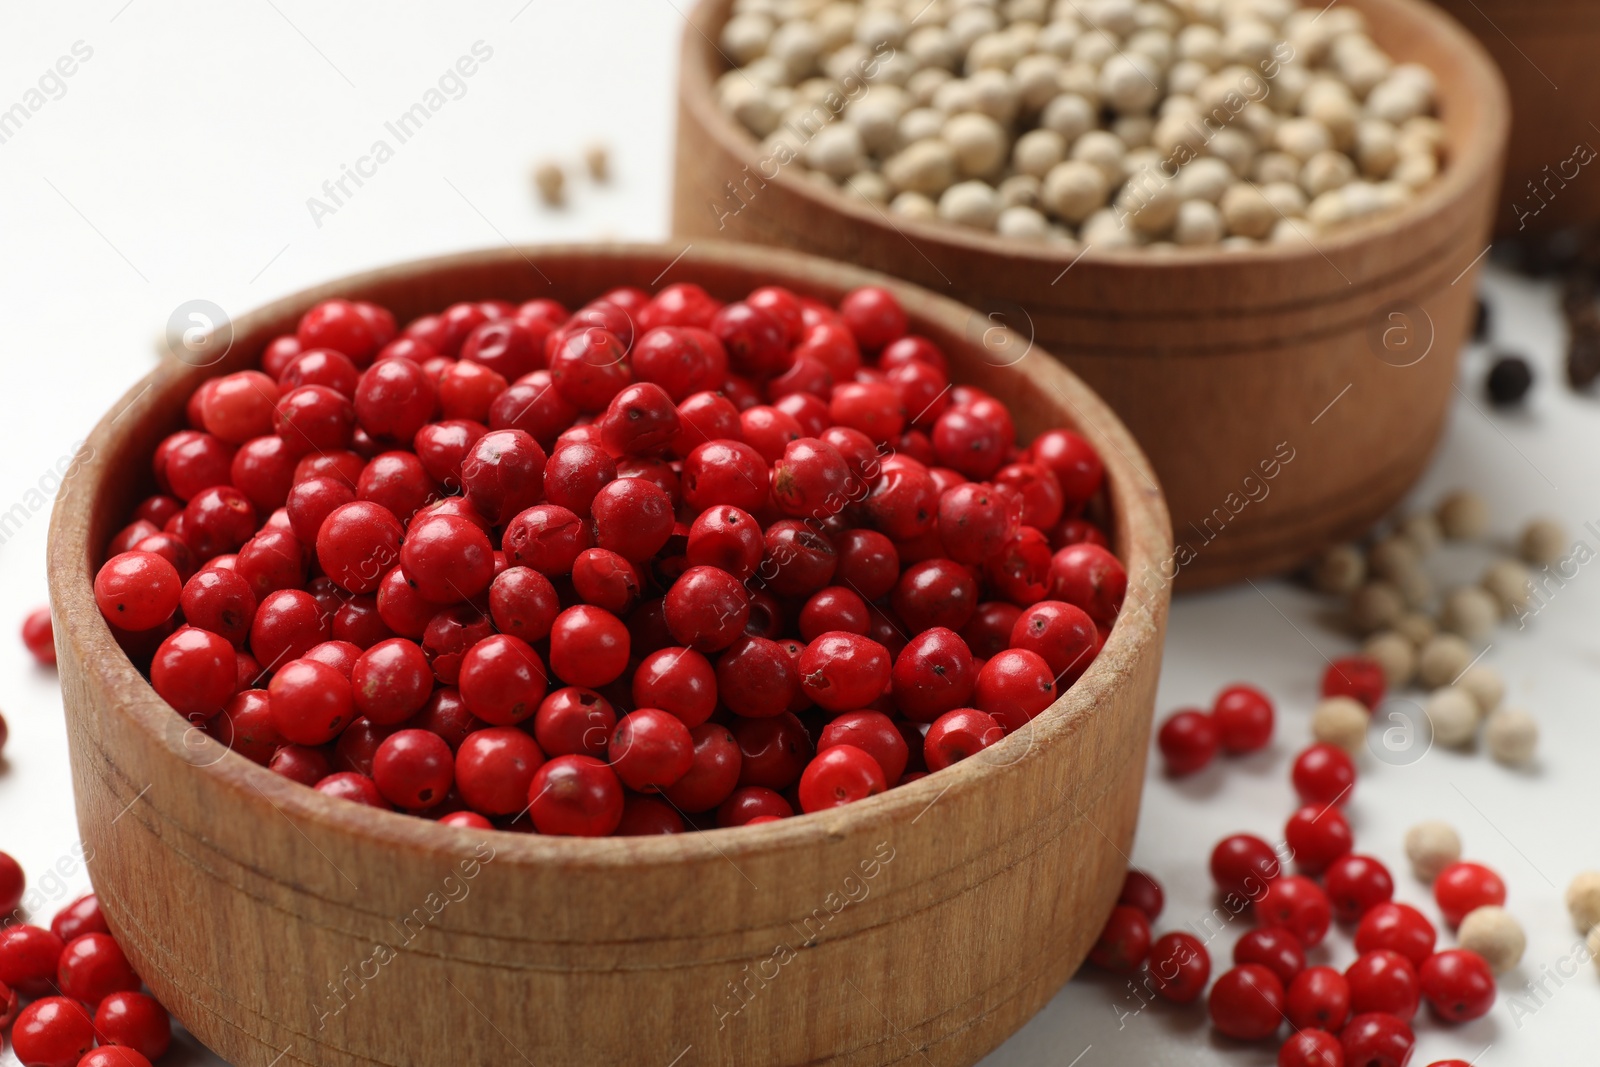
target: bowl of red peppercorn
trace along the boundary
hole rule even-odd
[[[787,252],[699,245],[511,248],[415,262],[338,281],[238,318],[227,356],[204,368],[171,361],[134,389],[91,435],[53,516],[50,568],[79,818],[106,921],[153,992],[203,1041],[230,1060],[355,1065],[527,1058],[539,1063],[893,1063],[921,1054],[972,1063],[1018,1027],[1077,969],[1115,901],[1136,819],[1167,605],[1172,539],[1161,492],[1130,435],[1091,390],[1040,352],[1000,365],[960,304],[862,270]]]

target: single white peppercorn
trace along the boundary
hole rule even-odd
[[[873,204],[883,205],[888,204],[893,194],[888,182],[879,172],[871,170],[863,170],[845,179],[843,185],[846,190]]]
[[[956,181],[957,167],[954,150],[941,139],[930,139],[912,143],[884,163],[883,173],[893,187],[902,191],[916,192],[931,198],[939,195]]]
[[[1018,61],[1011,72],[1017,87],[1020,103],[1024,110],[1031,114],[1037,114],[1059,94],[1061,72],[1064,65],[1059,57],[1047,53],[1026,55]]]
[[[1362,653],[1377,662],[1383,671],[1388,688],[1394,690],[1405,688],[1415,675],[1417,663],[1417,650],[1410,640],[1395,630],[1385,630],[1373,635],[1363,644]]]
[[[1028,207],[1037,209],[1041,203],[1042,182],[1039,178],[1025,174],[1014,174],[1001,182],[997,189],[1002,210],[1011,207]]]
[[[1405,834],[1404,849],[1416,877],[1424,883],[1432,883],[1445,868],[1462,858],[1462,841],[1452,826],[1442,821],[1430,820],[1412,826]]]
[[[1089,161],[1074,159],[1056,165],[1044,177],[1041,195],[1042,202],[1055,215],[1074,224],[1081,223],[1106,206],[1110,184],[1103,170]]]
[[[945,113],[931,107],[917,107],[904,112],[897,125],[897,139],[900,144],[909,145],[921,141],[939,137],[946,120]]]
[[[899,144],[899,123],[911,106],[911,95],[904,90],[892,85],[879,85],[849,105],[844,114],[845,121],[857,130],[864,149],[875,156],[888,156]]]
[[[1396,585],[1408,609],[1415,610],[1423,610],[1434,602],[1436,594],[1433,582],[1426,570],[1419,566],[1400,575]]]
[[[807,77],[816,69],[823,52],[824,42],[820,33],[811,22],[797,19],[786,22],[776,30],[768,44],[767,53],[785,66],[791,78],[797,80]]]
[[[1269,182],[1260,186],[1261,194],[1280,216],[1279,227],[1289,220],[1303,218],[1308,206],[1308,199],[1300,187],[1290,182]]]
[[[950,186],[941,196],[938,202],[938,213],[940,218],[967,226],[983,229],[993,229],[1000,209],[998,194],[994,187],[983,181],[969,180]]]
[[[1484,729],[1485,743],[1492,758],[1505,766],[1524,767],[1532,762],[1538,744],[1538,728],[1536,720],[1523,709],[1507,708],[1496,711],[1488,717]]]
[[[1462,920],[1457,930],[1459,947],[1476,953],[1486,961],[1495,974],[1503,974],[1517,966],[1526,950],[1527,939],[1521,924],[1507,911],[1500,906],[1486,905],[1472,910]]]
[[[1299,175],[1299,182],[1302,189],[1313,198],[1331,190],[1342,188],[1355,178],[1355,166],[1349,157],[1338,151],[1326,150],[1315,154],[1306,162]]]
[[[1444,686],[1430,694],[1423,708],[1431,725],[1434,742],[1449,748],[1467,747],[1476,738],[1480,719],[1476,702],[1470,694],[1453,686]]]
[[[1487,502],[1480,494],[1469,490],[1458,490],[1446,496],[1439,504],[1436,513],[1445,538],[1452,541],[1476,541],[1485,536],[1489,522],[1489,510]]]
[[[1547,566],[1558,561],[1568,549],[1569,545],[1564,527],[1557,521],[1546,518],[1537,518],[1529,522],[1524,528],[1519,538],[1518,552],[1525,561],[1535,566]]]
[[[1424,687],[1435,688],[1452,684],[1472,663],[1473,654],[1468,645],[1462,638],[1452,633],[1441,633],[1428,640],[1421,649],[1418,660],[1418,677]]]
[[[1267,236],[1281,217],[1255,184],[1240,182],[1231,186],[1223,195],[1219,205],[1221,213],[1231,235],[1259,238]]]
[[[592,180],[603,184],[610,180],[610,157],[608,147],[603,143],[596,142],[586,147],[584,155],[585,165]]]
[[[1417,552],[1419,559],[1427,556],[1437,549],[1443,536],[1438,520],[1433,514],[1426,512],[1415,512],[1400,521],[1396,529],[1397,534],[1410,542]]]
[[[1377,577],[1394,582],[1399,576],[1416,569],[1421,561],[1419,552],[1413,542],[1398,536],[1392,536],[1376,542],[1368,551],[1367,562],[1370,572]]]
[[[1120,53],[1107,59],[1101,69],[1099,88],[1103,103],[1121,114],[1143,114],[1151,111],[1161,94],[1161,72],[1148,56],[1136,53]]]
[[[1193,247],[1217,245],[1225,234],[1225,224],[1219,209],[1212,203],[1202,198],[1181,201],[1172,230],[1173,240],[1179,245]]]
[[[1214,133],[1205,148],[1210,155],[1224,160],[1238,177],[1243,177],[1249,174],[1259,149],[1254,137],[1248,132],[1230,127],[1225,127]]]
[[[988,115],[974,112],[952,116],[944,125],[941,136],[954,153],[958,171],[963,177],[974,178],[987,177],[996,173],[1004,164],[1008,147],[1008,137],[1001,125]]]
[[[1370,634],[1380,630],[1393,627],[1404,613],[1406,605],[1398,589],[1392,584],[1379,580],[1372,580],[1367,582],[1352,595],[1349,605],[1349,617],[1352,628],[1359,634]]]
[[[1439,172],[1436,157],[1432,152],[1402,151],[1399,159],[1389,175],[1391,179],[1413,190],[1419,189],[1433,181]]]
[[[1263,186],[1273,184],[1290,184],[1298,188],[1299,175],[1303,165],[1300,160],[1284,152],[1268,151],[1256,156],[1251,162],[1250,179]]]
[[[1085,244],[1103,248],[1126,248],[1140,245],[1140,234],[1132,227],[1127,225],[1123,216],[1110,207],[1095,212],[1082,223],[1080,236]]]
[[[1292,118],[1280,124],[1275,134],[1274,143],[1279,150],[1293,157],[1302,164],[1319,154],[1333,148],[1332,136],[1323,124],[1311,118]]]
[[[1046,104],[1040,117],[1041,128],[1054,131],[1070,144],[1094,128],[1096,119],[1092,105],[1082,96],[1072,93],[1061,93]]]
[[[1405,614],[1395,625],[1395,630],[1407,638],[1419,652],[1420,661],[1420,651],[1437,633],[1437,625],[1429,615],[1416,611],[1412,611]]]
[[[841,122],[824,127],[815,134],[807,145],[803,155],[804,160],[811,169],[841,181],[865,167],[865,151],[860,131],[852,124]]]
[[[908,78],[904,88],[918,107],[927,107],[933,104],[939,88],[955,79],[950,71],[942,67],[929,66],[921,69]]]
[[[1313,736],[1317,741],[1334,745],[1354,757],[1359,755],[1365,746],[1371,715],[1364,705],[1350,697],[1338,696],[1322,700],[1314,710],[1311,726]]]
[[[1020,103],[1018,91],[1015,82],[1007,72],[994,69],[984,69],[971,74],[967,80],[971,90],[975,109],[993,118],[1004,127],[1009,127],[1014,120]]]
[[[1042,240],[1050,236],[1051,228],[1048,219],[1035,208],[1027,206],[1011,206],[1003,209],[998,216],[995,225],[996,231],[1002,236],[1033,240]]]
[[[1080,137],[1074,142],[1070,151],[1070,158],[1092,164],[1101,170],[1109,185],[1120,184],[1125,177],[1124,162],[1126,147],[1122,141],[1109,131],[1101,130],[1091,130]]]
[[[764,54],[775,29],[772,19],[762,14],[744,13],[736,15],[725,24],[719,38],[720,50],[734,63],[742,66],[750,63]]]
[[[1143,149],[1156,150],[1157,158],[1151,161],[1152,165],[1160,161],[1160,154],[1152,143],[1155,126],[1154,120],[1147,115],[1120,116],[1112,122],[1111,130],[1124,144],[1129,150],[1130,158],[1134,150]],[[1127,169],[1130,174],[1137,168],[1131,161]]]
[[[1492,563],[1485,571],[1481,580],[1482,587],[1496,599],[1502,616],[1509,618],[1517,617],[1524,612],[1531,598],[1531,576],[1525,565],[1515,559],[1503,558]]]
[[[1325,594],[1341,595],[1351,593],[1361,586],[1366,577],[1366,561],[1359,549],[1349,544],[1338,544],[1324,551],[1311,566],[1311,581],[1314,588]]]
[[[1576,875],[1570,883],[1565,895],[1565,901],[1576,929],[1582,934],[1600,926],[1600,871],[1584,871]]]
[[[1185,200],[1201,200],[1218,205],[1223,195],[1235,180],[1231,170],[1225,162],[1213,157],[1202,157],[1192,161],[1181,169],[1176,180],[1179,194]]]
[[[1061,134],[1049,129],[1035,129],[1018,138],[1012,154],[1013,167],[1020,173],[1042,178],[1054,167],[1065,159],[1067,144]]]
[[[1142,168],[1130,175],[1115,199],[1116,208],[1125,214],[1134,228],[1146,235],[1154,237],[1166,234],[1175,222],[1182,203],[1174,184],[1153,168]]]
[[[1498,709],[1505,696],[1505,684],[1499,673],[1493,668],[1483,664],[1476,664],[1463,672],[1453,684],[1472,695],[1479,710],[1480,717],[1488,715]]]
[[[1470,641],[1481,641],[1492,631],[1500,615],[1499,603],[1488,591],[1478,586],[1462,586],[1450,591],[1443,600],[1439,621],[1444,629],[1458,634]]]
[[[938,217],[937,204],[929,197],[921,193],[910,191],[904,191],[895,196],[889,205],[889,210],[893,213],[911,219],[922,221],[932,221]]]

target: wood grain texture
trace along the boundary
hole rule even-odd
[[[1027,356],[1029,372],[990,365],[966,336],[970,312],[946,299],[857,269],[784,252],[698,243],[678,260],[678,246],[602,246],[507,249],[428,260],[343,280],[239,318],[232,352],[214,368],[163,365],[95,429],[57,502],[50,535],[50,575],[79,824],[93,857],[93,880],[112,928],[155,993],[207,1045],[237,1064],[387,1065],[520,1063],[595,1066],[972,1064],[1035,1013],[1080,964],[1119,888],[1137,817],[1167,606],[1171,529],[1153,474],[1127,431],[1087,387],[1042,353]],[[957,379],[981,384],[1006,402],[1024,436],[1057,426],[1078,427],[1107,459],[1114,542],[1132,577],[1129,601],[1096,664],[1028,730],[959,765],[861,803],[765,826],[659,838],[582,840],[463,830],[333,800],[272,774],[187,728],[121,654],[94,605],[90,576],[107,540],[148,485],[149,456],[158,439],[181,423],[183,399],[204,376],[243,368],[317,300],[336,294],[381,301],[403,320],[460,299],[554,297],[573,307],[618,284],[661,285],[692,280],[727,299],[774,280],[828,300],[869,281],[893,287],[919,330],[947,349]]]
[[[1433,0],[1470,30],[1493,56],[1508,84],[1514,114],[1502,194],[1498,203],[1497,234],[1505,236],[1550,234],[1564,227],[1600,223],[1600,83],[1594,76],[1594,57],[1600,53],[1600,7],[1589,0]]]
[[[1445,422],[1460,347],[1472,322],[1478,256],[1486,249],[1509,119],[1504,84],[1482,48],[1455,23],[1421,0],[1341,0],[1366,13],[1374,38],[1399,60],[1422,62],[1438,74],[1450,157],[1441,178],[1398,215],[1359,224],[1300,249],[1269,247],[1245,252],[1105,250],[1063,251],[960,228],[902,220],[807,177],[797,165],[776,169],[718,107],[711,86],[727,64],[712,45],[732,0],[701,0],[683,37],[674,226],[690,239],[714,236],[796,248],[901,276],[975,307],[1059,355],[1116,410],[1150,456],[1166,490],[1183,557],[1178,586],[1194,588],[1290,569],[1333,541],[1362,532],[1393,506],[1424,468]],[[1294,455],[1267,479],[1261,467],[1281,453]],[[1414,366],[1406,353],[1427,352]]]

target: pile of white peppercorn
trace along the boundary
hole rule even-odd
[[[762,159],[805,167],[809,174],[907,218],[948,221],[1012,237],[1108,247],[1252,247],[1264,242],[1304,241],[1335,226],[1400,207],[1438,175],[1445,129],[1433,116],[1436,79],[1423,65],[1395,62],[1367,36],[1362,13],[1345,6],[1302,6],[1294,0],[738,0],[717,44],[732,65],[715,87],[725,111],[762,142]]]
[[[1310,575],[1313,586],[1324,593],[1347,597],[1346,619],[1356,635],[1365,639],[1361,652],[1381,666],[1390,691],[1415,685],[1429,692],[1424,705],[1435,743],[1451,748],[1467,748],[1481,736],[1492,758],[1508,766],[1523,767],[1532,761],[1538,741],[1538,723],[1524,710],[1502,707],[1506,687],[1498,672],[1479,661],[1475,650],[1501,621],[1521,621],[1533,612],[1534,585],[1530,565],[1544,567],[1558,560],[1569,547],[1562,526],[1546,518],[1528,522],[1517,541],[1518,557],[1503,554],[1488,565],[1478,584],[1457,586],[1440,596],[1423,564],[1441,541],[1485,542],[1489,521],[1488,504],[1476,492],[1460,491],[1448,495],[1434,511],[1409,515],[1366,547],[1346,544],[1333,547],[1314,563]],[[1364,736],[1367,711],[1350,698],[1336,697],[1322,702],[1312,720],[1318,738],[1339,744],[1359,728]]]

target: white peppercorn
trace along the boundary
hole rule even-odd
[[[1035,208],[1027,206],[1013,206],[1002,209],[996,221],[995,229],[1002,236],[1034,240],[1042,240],[1050,235],[1051,229],[1048,219]]]
[[[1462,858],[1462,841],[1452,826],[1442,821],[1430,820],[1412,826],[1405,834],[1404,849],[1416,877],[1424,883],[1432,883],[1445,868]]]
[[[1251,164],[1251,171],[1247,176],[1260,185],[1277,184],[1290,184],[1298,188],[1298,180],[1303,164],[1294,157],[1286,153],[1275,151],[1268,151],[1256,156]]]
[[[1155,126],[1154,120],[1147,115],[1121,116],[1112,122],[1112,132],[1131,150],[1155,147],[1151,144]],[[1134,168],[1130,165],[1130,173]]]
[[[906,80],[905,89],[918,107],[927,107],[932,104],[940,87],[954,80],[954,76],[947,70],[941,67],[929,66],[918,71]]]
[[[802,158],[809,167],[832,178],[841,180],[861,170],[865,165],[865,152],[861,132],[853,125],[841,122],[824,127],[815,134],[807,145]]]
[[[1565,901],[1575,927],[1582,934],[1600,926],[1600,871],[1584,871],[1574,876],[1565,893]]]
[[[984,69],[974,73],[967,80],[973,94],[973,104],[976,109],[994,119],[1004,127],[1009,127],[1014,120],[1019,104],[1019,97],[1014,81],[1007,72],[993,69]]]
[[[904,217],[921,221],[931,221],[938,217],[937,204],[929,197],[921,193],[906,190],[896,195],[889,205],[889,211]]]
[[[1347,155],[1337,151],[1327,150],[1315,154],[1305,163],[1299,176],[1300,185],[1310,197],[1314,197],[1346,185],[1355,178],[1355,166]]]
[[[917,107],[906,111],[899,120],[896,131],[898,144],[906,145],[939,137],[946,120],[945,113],[930,107]]]
[[[1453,686],[1444,686],[1430,694],[1424,706],[1424,710],[1430,722],[1435,743],[1451,748],[1459,748],[1470,744],[1476,737],[1479,724],[1479,716],[1476,703],[1470,694]]]
[[[1045,106],[1040,118],[1041,127],[1058,133],[1069,145],[1094,128],[1095,118],[1093,106],[1083,97],[1073,93],[1063,93],[1053,99]]]
[[[1348,613],[1351,625],[1357,633],[1365,635],[1395,626],[1405,610],[1405,603],[1396,587],[1379,579],[1367,582],[1351,596]]]
[[[1038,208],[1041,203],[1042,182],[1035,176],[1024,174],[1014,174],[1001,182],[997,189],[1002,210],[1011,207],[1025,207]]]
[[[938,202],[938,213],[941,218],[964,225],[984,229],[993,229],[1000,209],[998,194],[994,187],[983,181],[969,180],[952,185],[942,194]]]
[[[1224,193],[1234,182],[1232,171],[1222,160],[1211,157],[1202,157],[1194,160],[1180,170],[1176,180],[1179,194],[1184,200],[1202,200],[1212,204],[1219,203]]]
[[[1348,594],[1360,587],[1366,576],[1366,561],[1361,552],[1353,545],[1339,544],[1325,551],[1312,565],[1311,578],[1313,587],[1326,594]]]
[[[1020,173],[1042,178],[1054,167],[1065,159],[1066,152],[1066,142],[1062,135],[1050,129],[1035,129],[1021,136],[1013,149],[1012,160],[1014,168]]]
[[[1074,159],[1059,164],[1051,169],[1044,178],[1040,200],[1057,216],[1075,224],[1081,223],[1105,206],[1110,186],[1110,182],[1101,168],[1088,161]]]
[[[1431,182],[1437,176],[1438,170],[1437,160],[1432,153],[1414,152],[1402,152],[1399,160],[1391,172],[1391,179],[1413,190],[1421,188]]]
[[[1212,203],[1202,198],[1181,201],[1172,229],[1173,240],[1179,245],[1192,247],[1217,245],[1225,234],[1225,224],[1219,209]]]
[[[1223,195],[1219,205],[1221,213],[1231,235],[1259,238],[1267,236],[1281,217],[1255,184],[1240,182],[1231,186]]]
[[[1420,556],[1415,545],[1408,540],[1397,536],[1392,536],[1376,542],[1368,551],[1367,564],[1373,576],[1393,581],[1403,574],[1416,569],[1420,564]]]
[[[998,122],[986,114],[970,112],[951,117],[944,125],[941,136],[953,151],[958,172],[963,176],[971,178],[985,177],[996,173],[1005,162],[1008,145],[1006,132]]]
[[[1261,194],[1281,217],[1278,225],[1282,225],[1286,220],[1304,217],[1308,204],[1307,198],[1298,185],[1288,182],[1270,182],[1260,186]]]
[[[1226,161],[1237,176],[1244,177],[1250,173],[1253,161],[1259,150],[1258,146],[1253,136],[1247,132],[1230,127],[1225,127],[1214,134],[1206,147],[1208,154]]]
[[[1489,510],[1487,502],[1480,494],[1467,490],[1458,490],[1445,497],[1439,504],[1436,512],[1444,538],[1453,541],[1474,541],[1486,536],[1489,520]]]
[[[1113,209],[1104,208],[1093,213],[1082,225],[1080,236],[1085,244],[1105,248],[1125,248],[1140,244],[1140,234],[1125,223],[1123,217]]]
[[[1538,728],[1536,720],[1527,712],[1520,709],[1509,708],[1496,711],[1488,717],[1484,727],[1485,743],[1492,758],[1505,766],[1524,767],[1532,762],[1538,744]]]
[[[1461,948],[1477,953],[1486,961],[1495,974],[1503,974],[1517,966],[1526,950],[1526,935],[1520,923],[1502,907],[1485,905],[1470,912],[1463,918],[1458,928],[1458,941]]]
[[[767,54],[784,64],[791,78],[797,80],[809,76],[816,68],[823,53],[824,43],[822,36],[811,22],[797,19],[786,22],[776,30],[768,43]]]
[[[1407,686],[1415,675],[1417,662],[1417,650],[1411,641],[1397,631],[1387,630],[1373,635],[1363,644],[1362,653],[1377,662],[1382,669],[1388,686],[1392,691]]]
[[[897,49],[904,43],[909,27],[906,20],[898,12],[885,8],[865,8],[857,21],[854,41],[872,50],[885,45]]]
[[[1432,604],[1435,598],[1435,590],[1433,582],[1427,571],[1419,566],[1401,574],[1396,585],[1408,609],[1421,610]]]
[[[1473,655],[1467,643],[1460,637],[1452,633],[1441,633],[1431,638],[1421,648],[1418,660],[1418,676],[1422,685],[1430,689],[1452,684],[1471,664]]]
[[[1505,696],[1505,684],[1498,672],[1491,667],[1481,664],[1475,664],[1462,673],[1453,684],[1466,691],[1473,696],[1481,718],[1497,710]]]
[[[1108,58],[1101,68],[1099,87],[1102,100],[1109,107],[1122,114],[1148,114],[1161,95],[1160,70],[1148,56],[1136,53],[1121,53]]]
[[[1170,92],[1188,94],[1195,92],[1210,74],[1212,69],[1197,61],[1184,59],[1173,64],[1167,73],[1167,85]]]
[[[952,148],[940,139],[928,139],[910,144],[884,163],[883,173],[893,187],[899,190],[917,192],[929,197],[938,196],[956,180],[957,170],[955,154]]]
[[[732,62],[744,66],[764,54],[775,28],[772,20],[764,14],[744,13],[736,15],[725,24],[719,38],[720,49]]]
[[[862,170],[846,179],[843,184],[846,190],[874,204],[883,205],[889,203],[893,191],[887,181],[879,172],[871,170]]]
[[[1175,221],[1182,202],[1173,183],[1152,168],[1142,168],[1130,175],[1115,200],[1117,208],[1125,214],[1135,229],[1148,236],[1160,236],[1168,232]]]
[[[1299,161],[1303,164],[1319,153],[1328,151],[1333,148],[1332,138],[1326,126],[1311,118],[1292,118],[1280,124],[1273,140],[1278,149]]]
[[[1371,716],[1365,706],[1350,697],[1338,696],[1322,700],[1314,710],[1311,726],[1313,736],[1317,741],[1334,745],[1352,756],[1358,756],[1364,747]]]
[[[1539,518],[1530,521],[1524,528],[1519,538],[1518,552],[1525,561],[1536,566],[1547,566],[1558,561],[1569,547],[1564,527],[1557,521],[1545,518]]]
[[[1497,600],[1502,616],[1515,617],[1524,612],[1531,598],[1531,576],[1527,568],[1517,560],[1506,558],[1495,561],[1485,571],[1481,580],[1482,587]]]
[[[1492,631],[1500,615],[1499,604],[1491,594],[1479,586],[1462,586],[1450,591],[1444,599],[1439,620],[1442,627],[1471,641],[1480,641]]]
[[[1395,626],[1395,630],[1404,636],[1419,650],[1437,634],[1436,622],[1428,615],[1417,611],[1405,613]]]
[[[996,32],[981,36],[969,46],[965,62],[965,71],[970,74],[987,69],[1010,71],[1022,57],[1023,51],[1016,38],[1005,32]]]
[[[559,164],[548,161],[538,165],[533,174],[534,183],[541,197],[548,206],[560,206],[564,201],[565,178],[563,170]]]
[[[1026,55],[1017,62],[1012,72],[1022,107],[1030,113],[1037,114],[1058,95],[1063,61],[1058,57],[1047,53]]]
[[[1092,164],[1101,170],[1109,186],[1122,182],[1125,176],[1124,168],[1125,146],[1122,141],[1109,131],[1091,130],[1077,139],[1070,151],[1070,158]]]

